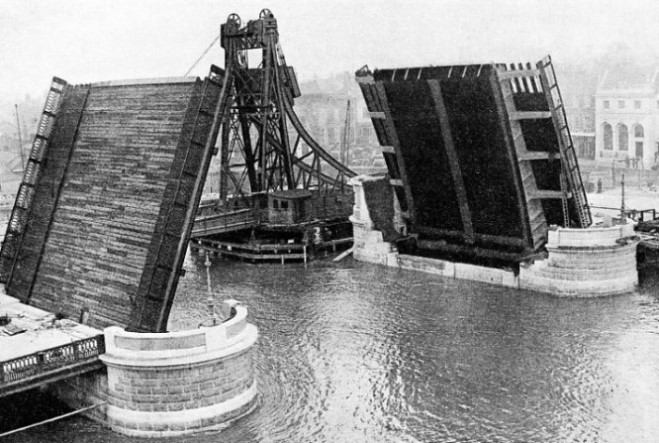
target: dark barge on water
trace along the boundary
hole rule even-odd
[[[202,253],[208,252],[214,255],[232,257],[254,262],[277,261],[284,263],[292,260],[305,262],[350,247],[353,241],[352,224],[347,220],[352,211],[352,193],[328,193],[299,189],[293,189],[251,196],[255,200],[251,207],[237,206],[229,210],[217,208],[216,201],[201,202],[192,232],[190,246],[192,251]]]

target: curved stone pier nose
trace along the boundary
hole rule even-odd
[[[171,333],[132,333],[117,327],[105,329],[106,353],[100,358],[107,365],[107,396],[106,421],[113,430],[128,435],[146,437],[158,437],[173,436],[219,428],[251,411],[256,406],[257,390],[253,360],[254,345],[257,339],[257,328],[247,322],[247,309],[239,305],[234,305],[235,313],[230,319],[216,326]]]
[[[548,252],[547,259],[537,261],[528,267],[520,267],[520,288],[549,293],[560,296],[577,297],[590,297],[612,295],[631,292],[635,290],[638,284],[638,276],[636,258],[636,251],[640,238],[636,236],[631,221],[624,224],[609,226],[596,226],[583,229],[574,229],[557,227],[549,230],[546,248]]]

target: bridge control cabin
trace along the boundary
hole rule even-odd
[[[543,253],[549,226],[588,227],[591,220],[574,150],[551,60],[547,57],[533,66],[526,64],[511,65],[493,64],[385,69],[370,71],[366,66],[356,73],[386,162],[392,188],[412,241],[400,246],[411,245],[420,254],[459,256],[463,260],[519,262]]]
[[[313,192],[303,189],[289,190],[272,192],[268,196],[268,221],[272,224],[284,224],[288,225],[300,223],[306,220],[308,215],[312,210],[310,203]]]

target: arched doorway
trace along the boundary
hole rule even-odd
[[[621,123],[617,125],[618,133],[618,150],[621,151],[628,151],[628,129],[626,125]]]
[[[604,150],[613,150],[613,131],[611,125],[607,123],[604,123],[603,126],[603,145]]]
[[[642,161],[644,154],[644,129],[642,125],[638,124],[634,126],[633,131],[634,136],[635,154],[636,158]]]

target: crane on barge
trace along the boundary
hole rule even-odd
[[[192,248],[256,259],[280,259],[282,252],[294,253],[287,258],[306,258],[305,244],[310,238],[321,239],[328,232],[327,225],[338,226],[329,244],[336,249],[336,241],[351,242],[352,233],[347,219],[352,210],[351,188],[346,185],[348,179],[356,174],[319,145],[304,127],[294,109],[294,99],[301,96],[294,69],[287,65],[279,40],[277,22],[271,11],[263,9],[256,20],[248,21],[244,26],[238,14],[231,14],[221,27],[220,41],[225,53],[223,95],[216,118],[222,124],[219,130],[220,146],[218,154],[220,174],[219,195],[216,200],[203,202],[200,206],[192,233]],[[249,59],[258,53],[255,63]]]

